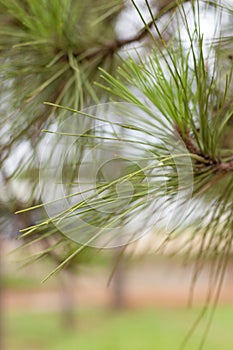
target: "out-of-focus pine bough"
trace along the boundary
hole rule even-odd
[[[121,61],[117,55],[120,50],[130,44],[148,41],[148,30],[153,24],[153,20],[149,20],[146,26],[142,25],[140,29],[122,38],[118,37],[115,27],[115,23],[129,4],[121,0],[106,1],[86,1],[60,0],[39,2],[35,0],[11,0],[7,2],[0,0],[0,14],[1,88],[1,135],[0,148],[1,182],[4,188],[1,198],[1,205],[4,218],[12,217],[12,213],[41,203],[40,193],[38,189],[39,164],[37,156],[43,146],[43,134],[41,130],[63,121],[69,113],[55,106],[51,108],[44,104],[44,101],[80,109],[106,100],[108,94],[103,89],[95,88],[92,82],[100,80],[98,68],[101,67],[110,73],[114,74],[117,64]],[[48,233],[48,227],[34,239],[43,242],[43,246],[47,247],[42,255],[53,254],[56,262],[61,261],[66,257],[66,244],[69,252],[71,243],[67,241],[52,225],[53,238]],[[37,214],[27,212],[13,220],[19,228],[29,226],[38,221],[43,213],[39,209]],[[164,17],[177,7],[177,2],[173,1],[164,6],[158,4],[153,8],[157,19]],[[57,238],[63,247],[57,257],[51,248],[53,240],[57,249]],[[80,129],[86,122],[83,117],[79,119]],[[4,226],[9,221],[3,220]],[[9,231],[15,231],[14,227]]]
[[[22,230],[22,236],[32,240],[39,240],[45,237],[53,237],[58,227],[68,231],[67,219],[74,220],[78,217],[85,224],[79,226],[80,231],[69,233],[78,237],[79,233],[91,226],[87,241],[72,250],[51,274],[56,272],[71,262],[83,249],[101,236],[105,229],[115,229],[119,223],[123,227],[133,221],[136,215],[143,213],[145,221],[151,221],[156,231],[157,211],[163,200],[163,213],[159,220],[159,229],[167,227],[167,221],[176,220],[168,215],[169,211],[186,213],[177,227],[174,223],[162,246],[166,248],[166,243],[188,231],[187,238],[180,250],[187,258],[194,253],[195,267],[192,289],[206,258],[213,259],[210,280],[210,289],[207,297],[206,306],[212,302],[216,305],[221,288],[227,263],[232,254],[233,224],[232,218],[233,182],[232,123],[233,107],[232,92],[232,37],[228,31],[227,17],[232,19],[233,9],[228,5],[218,2],[196,1],[170,3],[172,14],[169,24],[169,40],[166,41],[152,6],[145,0],[144,4],[149,22],[144,19],[144,14],[135,1],[131,0],[142,21],[144,29],[139,34],[146,32],[152,46],[151,52],[144,55],[139,51],[124,59],[116,74],[112,75],[102,63],[104,50],[97,48],[91,52],[87,49],[81,49],[81,59],[69,47],[66,54],[59,50],[51,61],[45,64],[55,71],[41,86],[27,93],[27,102],[35,104],[35,96],[46,88],[60,76],[69,72],[71,80],[60,90],[53,87],[52,91],[59,94],[55,98],[41,94],[40,99],[48,100],[57,113],[76,113],[81,120],[100,121],[98,113],[78,112],[79,107],[87,107],[88,103],[81,103],[81,96],[94,96],[89,91],[89,84],[85,88],[85,92],[74,99],[75,94],[80,90],[80,71],[78,67],[92,59],[98,57],[96,65],[101,66],[102,83],[98,78],[98,87],[107,92],[115,103],[114,108],[124,115],[124,120],[109,118],[107,108],[105,124],[94,130],[93,124],[86,133],[66,132],[58,127],[55,132],[46,125],[45,134],[52,133],[57,142],[63,137],[77,137],[82,147],[82,154],[75,167],[78,171],[86,153],[97,145],[102,148],[119,146],[122,171],[118,177],[108,178],[103,171],[98,174],[96,182],[91,194],[80,200],[80,193],[72,193],[72,205],[54,216]],[[211,14],[219,19],[214,37],[206,41],[201,20],[203,13]],[[133,189],[130,194],[125,190],[118,192],[116,188],[129,181]],[[62,235],[60,241],[55,241],[54,248],[61,246],[67,239]],[[18,48],[31,45],[28,37],[28,42],[19,42]],[[35,50],[44,38],[37,39],[34,44]],[[214,312],[212,308],[206,330]],[[75,84],[68,95],[69,84]],[[154,211],[148,212],[155,201]],[[91,80],[97,79],[96,69],[95,73]],[[190,186],[192,186],[192,194],[190,199]],[[120,208],[123,201],[128,203]],[[71,180],[75,184],[76,180],[73,176]],[[179,176],[183,177],[181,186]],[[116,47],[122,46],[116,41]],[[134,228],[133,237],[138,228]],[[131,145],[136,153],[131,152]],[[179,203],[178,210],[174,204]],[[84,39],[83,46],[88,43]],[[40,204],[34,209],[44,206]],[[64,37],[61,44],[65,45]],[[206,307],[201,316],[206,312]]]

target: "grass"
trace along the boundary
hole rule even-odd
[[[73,330],[69,330],[62,327],[60,314],[56,313],[50,313],[14,312],[6,315],[5,324],[5,340],[6,350],[79,350],[149,350],[178,350],[185,334],[193,322],[200,309],[186,310],[188,309],[159,309],[125,310],[121,312],[112,312],[103,308],[95,308],[91,310],[80,310],[77,315],[77,327]],[[204,348],[207,350],[232,350],[232,334],[233,306],[229,307],[222,306],[217,309],[216,316],[214,320]],[[197,350],[201,337],[203,331],[203,327],[199,327],[188,343],[186,349],[191,350]]]

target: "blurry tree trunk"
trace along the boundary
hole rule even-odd
[[[60,281],[60,296],[61,318],[62,324],[66,329],[71,329],[75,328],[76,323],[75,310],[75,303],[72,284],[72,278],[71,274],[66,271],[61,272]]]
[[[113,305],[114,309],[118,310],[122,309],[125,305],[125,270],[124,272],[125,265],[124,256],[122,253],[122,248],[117,248],[116,252],[114,256],[114,265],[115,267],[113,272],[112,281],[113,301]]]

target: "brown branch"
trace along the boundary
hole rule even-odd
[[[231,160],[231,161],[223,163],[217,164],[215,167],[216,170],[219,171],[224,172],[228,172],[233,171],[233,160]]]
[[[185,133],[184,135],[176,124],[175,126],[175,130],[181,138],[190,154],[193,154],[203,158],[204,162],[200,162],[196,160],[197,163],[202,165],[203,166],[207,166],[211,167],[217,172],[223,172],[227,173],[228,172],[233,171],[233,159],[228,162],[224,162],[220,160],[216,160],[214,159],[210,156],[203,153],[197,146],[191,136],[189,130],[185,129]]]
[[[120,40],[116,39],[112,44],[108,44],[104,46],[109,49],[116,50],[121,48],[124,46],[141,40],[150,33],[149,29],[150,30],[156,21],[157,21],[170,12],[175,10],[179,5],[177,1],[178,0],[169,0],[169,3],[165,5],[160,7],[158,12],[151,21],[150,21],[135,35],[129,38],[124,39]],[[182,3],[188,2],[191,0],[183,0]]]
[[[123,47],[132,43],[141,41],[143,39],[149,34],[150,34],[150,30],[156,21],[160,19],[165,15],[174,10],[178,7],[178,3],[176,0],[172,0],[165,6],[160,8],[158,12],[151,21],[148,22],[142,29],[138,31],[135,35],[125,39],[116,39],[112,42],[104,43],[100,46],[90,50],[84,51],[77,51],[73,53],[74,57],[78,58],[80,55],[82,58],[82,60],[89,60],[99,55],[107,52],[107,55],[111,55]],[[63,54],[65,55],[61,57],[61,60],[68,60],[67,54]],[[183,0],[183,3],[189,1],[191,0]]]

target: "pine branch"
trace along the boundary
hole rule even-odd
[[[164,16],[175,10],[180,4],[176,0],[169,1],[171,2],[160,9],[154,16],[153,20],[151,20],[140,30],[134,35],[128,38],[122,39],[121,40],[116,38],[115,40],[111,42],[103,43],[100,47],[92,48],[86,51],[74,51],[73,53],[74,57],[82,57],[81,61],[84,60],[90,60],[100,55],[108,56],[109,55],[111,56],[117,51],[123,47],[133,43],[137,43],[142,40],[147,36],[150,35],[149,29],[151,29],[155,22],[159,20]],[[64,54],[60,59],[60,60],[64,61],[68,61],[68,55]],[[191,0],[183,0],[183,2],[188,2]]]
[[[182,139],[186,147],[190,154],[191,155],[196,155],[202,158],[204,162],[201,162],[197,160],[195,160],[195,164],[200,165],[201,163],[202,167],[212,167],[215,172],[228,172],[233,171],[233,160],[226,162],[219,160],[218,161],[203,153],[201,151],[194,142],[189,130],[186,129],[185,134],[183,134],[176,124],[175,129],[175,130]],[[225,110],[225,105],[224,108]]]

